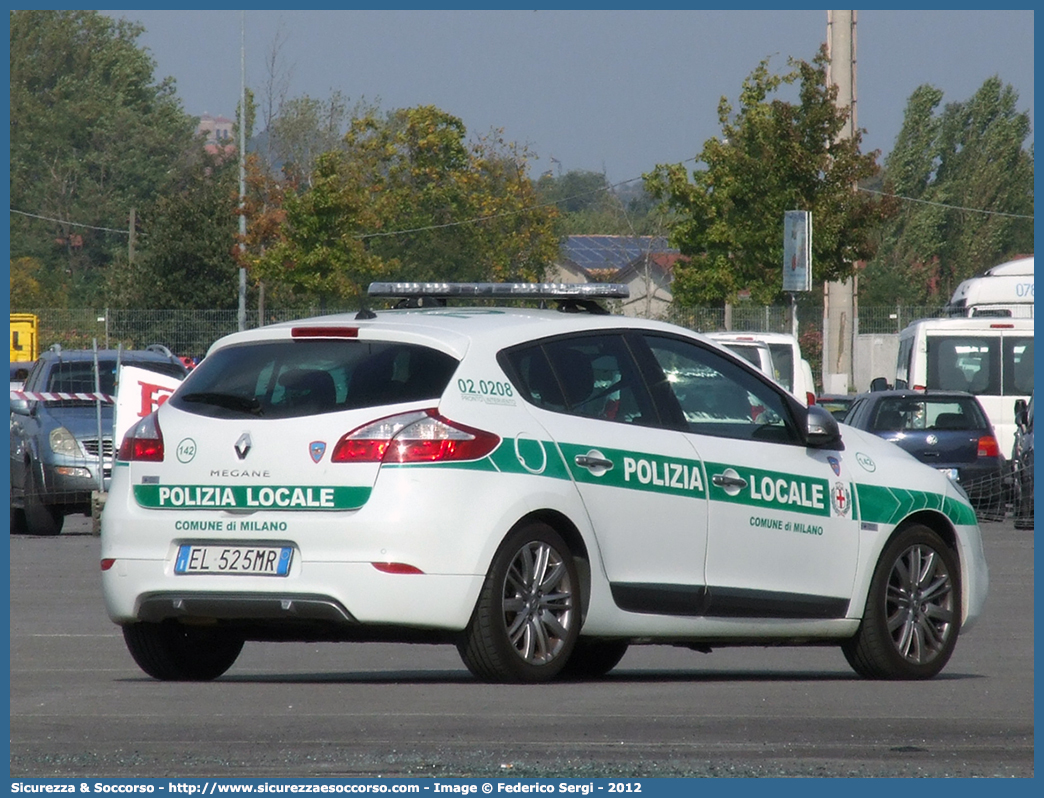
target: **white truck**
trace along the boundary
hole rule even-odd
[[[1033,318],[1034,300],[1034,257],[1030,256],[1006,262],[986,270],[983,274],[964,281],[958,286],[946,308],[947,315],[966,317],[1000,317]]]

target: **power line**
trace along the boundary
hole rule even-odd
[[[599,192],[614,192],[616,188],[644,179],[639,177],[625,180],[590,191],[546,203],[530,206],[521,210],[500,213],[453,222],[407,229],[363,234],[355,237],[359,240],[410,234],[467,225],[530,212],[550,207]],[[919,199],[861,187],[856,187],[859,191],[884,197],[889,197],[907,202],[930,205],[947,209],[1018,219],[1033,220],[1035,216],[979,209]],[[83,228],[128,235],[130,230],[95,226],[29,213],[11,208],[11,213],[46,221]]]
[[[12,208],[10,212],[15,214],[46,221],[59,223],[64,225],[108,232],[118,233],[124,235],[129,235],[129,229],[118,229],[96,226],[80,223],[39,215],[17,210]]]
[[[908,202],[919,203],[952,210],[965,211],[975,213],[1030,220],[1035,218],[1031,215],[1023,215],[958,206],[926,200],[918,199],[874,190],[860,187],[857,187],[859,191],[902,200]]]

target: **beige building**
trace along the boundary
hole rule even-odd
[[[227,149],[235,146],[234,138],[234,120],[221,116],[213,116],[205,112],[199,119],[196,131],[197,136],[206,136],[204,146],[211,152],[217,152],[218,148]]]

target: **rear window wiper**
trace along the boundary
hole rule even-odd
[[[208,404],[232,410],[251,414],[257,416],[263,416],[263,411],[260,402],[254,397],[247,398],[235,395],[216,392],[196,392],[179,397],[182,402]]]

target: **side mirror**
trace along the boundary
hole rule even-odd
[[[1025,399],[1017,399],[1014,403],[1014,419],[1017,426],[1021,427],[1025,427],[1027,423],[1027,413],[1028,405]]]
[[[890,387],[885,377],[878,377],[871,380],[869,391],[876,392],[888,390]]]
[[[813,405],[808,407],[807,412],[805,444],[812,448],[826,448],[840,451],[844,450],[844,446],[837,421],[833,415],[820,405]]]
[[[10,402],[11,412],[18,415],[27,416],[31,414],[30,401],[25,399],[11,399]]]

